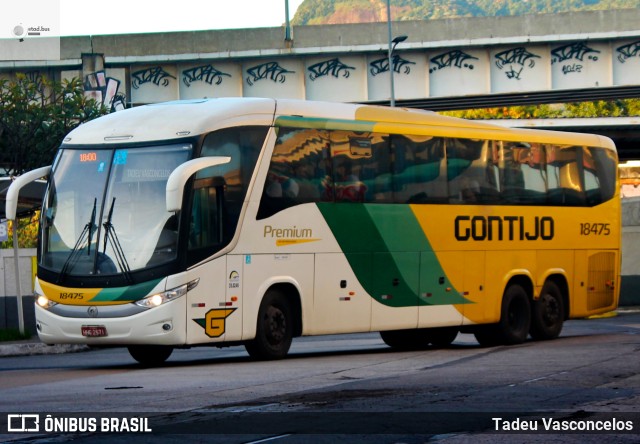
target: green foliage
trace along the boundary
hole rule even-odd
[[[84,95],[83,85],[79,79],[65,80],[61,82],[52,81],[43,76],[18,73],[15,80],[0,79],[0,168],[4,168],[4,173],[18,175],[26,171],[51,164],[56,151],[66,134],[80,124],[106,113],[106,109]]]
[[[624,99],[589,102],[581,102],[552,105],[534,105],[477,109],[457,111],[447,111],[440,114],[461,118],[486,120],[495,119],[525,119],[548,118],[577,118],[600,117],[631,117],[640,116],[640,99]]]
[[[623,9],[640,7],[640,0],[489,0],[391,0],[393,20],[424,20],[463,17],[506,16],[577,11]],[[373,9],[380,10],[386,8],[386,0],[305,0],[298,9],[292,21],[293,25],[310,25],[327,23],[330,17],[345,10],[350,11],[357,9]]]
[[[14,341],[30,339],[32,335],[28,332],[25,332],[25,334],[21,334],[19,330],[10,328],[11,329],[0,329],[0,342]]]
[[[18,219],[18,248],[37,248],[38,224],[40,211],[37,211],[29,217],[25,217]],[[0,243],[0,249],[9,249],[13,248],[13,232],[14,222],[10,220],[11,221],[7,221],[8,227],[8,240]]]

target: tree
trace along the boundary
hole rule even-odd
[[[0,79],[0,168],[4,169],[4,175],[19,175],[26,171],[51,164],[57,149],[68,132],[82,123],[107,113],[108,110],[94,100],[85,97],[82,83],[79,79],[65,80],[61,82],[52,81],[43,76],[18,73],[15,80]]]

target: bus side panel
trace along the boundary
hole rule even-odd
[[[537,255],[536,270],[537,272],[535,281],[534,298],[538,298],[543,285],[550,275],[560,275],[564,277],[570,290],[568,296],[571,306],[571,300],[574,299],[573,293],[571,290],[571,284],[574,280],[574,265],[575,257],[573,250],[538,250]]]
[[[303,334],[306,334],[305,330],[309,321],[308,317],[313,308],[314,258],[315,254],[300,254],[284,252],[269,254],[249,254],[243,255],[243,305],[242,321],[243,329],[242,340],[249,340],[255,338],[258,312],[262,300],[267,291],[275,285],[282,284],[292,286],[299,295],[302,313],[302,322]],[[299,297],[291,294],[286,297]]]
[[[416,296],[419,290],[419,252],[405,252],[383,253],[373,253],[373,276],[372,295],[373,301],[371,325],[373,330],[384,330],[416,328],[418,323],[418,305],[419,301]],[[403,307],[394,302],[407,294],[414,296],[414,304]]]
[[[463,261],[467,253],[462,252],[440,252],[436,255],[431,252],[422,252],[420,259],[420,298],[424,305],[419,307],[419,323],[418,327],[423,328],[459,325],[462,323],[462,314],[454,304],[463,304],[467,301],[458,289],[463,287],[464,272]],[[444,272],[443,267],[446,267],[447,273]]]
[[[225,290],[227,270],[225,256],[208,262],[189,271],[189,280],[199,278],[198,285],[187,293],[187,343],[193,344],[224,341],[229,317],[238,316],[232,312],[231,307],[225,307]],[[183,283],[186,278],[182,278]]]
[[[371,272],[366,275],[355,276],[344,254],[340,253],[329,253],[327,254],[317,254],[315,261],[315,276],[313,309],[309,316],[310,321],[305,330],[305,334],[332,334],[358,331],[363,332],[369,331],[371,326],[371,298],[364,289],[360,281],[372,280],[371,264],[366,268]],[[371,254],[352,253],[350,260],[355,261],[371,261]]]
[[[514,250],[509,252],[499,251],[486,251],[486,279],[482,299],[475,304],[462,307],[466,318],[465,323],[494,323],[500,321],[502,298],[509,280],[515,276],[522,276],[534,282],[534,278],[536,274],[536,250]]]

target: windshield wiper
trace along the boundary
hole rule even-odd
[[[84,246],[85,240],[87,243],[87,255],[90,256],[91,252],[91,243],[94,231],[97,227],[95,224],[97,202],[97,198],[94,198],[94,203],[89,222],[84,227],[70,253],[62,267],[58,279],[58,283],[67,275],[68,271],[74,267],[80,256],[80,252]]]
[[[127,281],[131,282],[130,269],[123,250],[119,241],[114,227],[111,222],[116,198],[114,197],[111,204],[107,219],[103,224],[105,230],[103,251],[106,255],[107,244],[110,243],[115,255],[117,264],[122,271]]]

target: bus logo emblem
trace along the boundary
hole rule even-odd
[[[217,338],[221,336],[225,333],[226,323],[226,318],[232,314],[237,308],[226,308],[224,309],[212,309],[207,312],[204,319],[194,319],[194,321],[204,328],[206,335],[212,338]]]

